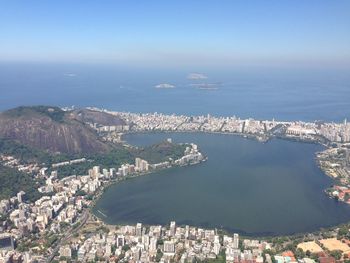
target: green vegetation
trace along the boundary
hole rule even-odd
[[[19,191],[23,191],[26,193],[25,198],[31,201],[37,200],[41,196],[37,189],[39,187],[39,183],[34,180],[30,175],[20,172],[12,168],[10,168],[0,165],[0,200],[2,199],[9,198],[16,195]]]
[[[95,230],[97,231],[95,232],[100,232],[108,234],[110,230],[109,229],[109,228],[105,226],[101,226]]]
[[[225,250],[222,250],[219,254],[216,259],[211,260],[207,260],[206,262],[211,263],[222,263],[226,262],[226,255]]]
[[[60,222],[60,226],[62,229],[66,228],[70,226],[70,224],[66,222]]]
[[[72,175],[83,175],[88,173],[88,170],[95,166],[99,166],[103,169],[116,168],[120,167],[123,163],[134,163],[136,156],[144,159],[151,163],[157,163],[167,161],[170,159],[177,159],[183,156],[184,151],[187,145],[182,145],[164,142],[143,148],[125,148],[116,144],[114,149],[107,153],[99,154],[77,154],[73,155],[63,154],[54,154],[21,144],[14,140],[0,138],[0,154],[13,156],[23,164],[36,163],[48,167],[48,173],[57,169],[59,178],[63,178]],[[0,166],[0,178],[1,182],[0,189],[0,199],[12,197],[18,192],[22,190],[26,192],[26,198],[32,201],[39,198],[40,194],[37,190],[41,182],[35,180],[31,175],[23,173],[11,168]],[[88,160],[86,162],[58,167],[54,169],[51,166],[51,164],[84,157]],[[82,191],[79,195],[86,195]]]
[[[25,241],[21,241],[18,245],[16,249],[20,252],[24,252],[29,250],[31,248],[38,247],[39,245],[40,244],[36,241],[31,240],[27,240]]]
[[[95,166],[100,166],[101,169],[106,168],[116,168],[120,167],[123,163],[134,163],[136,157],[144,159],[151,163],[157,163],[167,161],[171,158],[175,160],[183,156],[183,154],[187,145],[183,145],[170,143],[166,142],[162,142],[148,147],[135,149],[136,148],[129,149],[118,146],[116,147],[108,153],[101,154],[75,155],[74,158],[80,158],[84,157],[88,160],[83,163],[76,164],[59,167],[55,169],[58,171],[58,176],[61,178],[72,175],[76,175],[87,174],[88,170]]]
[[[174,159],[174,160],[179,158],[183,156],[185,149],[187,145],[177,144],[170,143],[166,141],[160,143],[143,148],[136,150],[134,150],[134,153],[135,157],[139,157],[151,163],[157,163],[167,161],[170,159],[168,158]]]
[[[10,117],[21,117],[21,116],[33,113],[37,113],[45,115],[49,117],[53,120],[59,122],[63,122],[64,118],[65,112],[58,107],[44,106],[22,106],[6,111],[5,114]]]
[[[332,256],[337,260],[340,260],[342,256],[342,251],[338,250],[333,250],[335,251],[331,251],[330,254]]]
[[[54,234],[52,234],[45,237],[45,243],[43,245],[46,249],[52,247],[54,243],[58,240],[58,235]]]
[[[128,245],[124,245],[122,248],[123,251],[125,252],[129,250],[130,250],[130,246]]]
[[[162,253],[161,249],[157,249],[157,252],[155,260],[156,262],[160,262],[161,258],[163,257],[163,253]]]
[[[66,154],[57,154],[55,155],[35,148],[21,144],[15,141],[10,139],[0,138],[0,154],[10,155],[20,160],[24,163],[37,163],[49,165],[59,162],[64,161],[72,157]]]
[[[297,248],[295,252],[295,256],[298,258],[304,258],[306,255],[304,251],[300,248]]]
[[[58,176],[61,178],[72,175],[80,175],[87,174],[88,170],[95,166],[100,166],[101,169],[106,168],[106,169],[111,168],[115,168],[119,167],[124,163],[134,163],[134,157],[132,153],[126,149],[121,147],[117,147],[108,153],[100,154],[79,155],[74,156],[74,158],[80,158],[84,157],[88,160],[86,162],[59,167],[54,169],[58,171]],[[69,160],[68,158],[64,160]]]
[[[19,143],[14,140],[0,138],[0,153],[13,156],[18,159],[23,163],[36,163],[43,164],[48,167],[55,163],[61,162],[73,159],[81,158],[85,157],[88,161],[81,163],[71,165],[63,166],[56,168],[60,177],[69,176],[75,174],[87,174],[88,169],[94,166],[99,166],[102,168],[107,168],[118,167],[124,163],[133,163],[136,157],[139,157],[146,160],[151,163],[157,163],[167,161],[170,159],[177,159],[182,156],[187,145],[183,145],[164,142],[143,148],[134,149],[136,148],[129,149],[119,146],[115,146],[114,149],[107,153],[99,154],[77,154],[73,155],[63,154],[54,154],[28,146]]]
[[[341,238],[350,238],[349,227],[349,225],[344,224],[346,225],[341,225],[338,232],[338,236]]]

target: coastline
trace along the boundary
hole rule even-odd
[[[95,209],[96,204],[103,194],[106,191],[112,186],[124,181],[129,180],[135,179],[139,177],[146,176],[153,174],[153,173],[162,171],[170,169],[177,167],[182,167],[198,165],[202,163],[207,161],[208,157],[204,155],[204,157],[202,160],[193,162],[189,162],[185,164],[181,165],[173,164],[167,167],[161,168],[156,169],[145,172],[131,174],[124,177],[120,177],[106,182],[108,183],[104,184],[99,188],[97,193],[93,195],[93,198],[89,206],[89,209],[92,214],[99,218],[99,216],[93,211],[99,212],[100,215],[101,213],[104,217],[108,217],[103,212],[98,210],[99,209]],[[118,225],[120,224],[116,224],[114,225]]]
[[[320,226],[318,230],[302,232],[297,232],[289,234],[285,234],[259,233],[247,233],[243,231],[237,230],[232,230],[232,231],[219,228],[219,230],[225,233],[237,232],[244,236],[249,237],[255,237],[263,239],[268,237],[271,238],[281,236],[288,236],[288,237],[304,235],[312,233],[318,233],[324,229],[328,229],[330,230],[342,225],[347,224],[347,221],[339,224],[335,225]],[[243,137],[249,140],[255,140],[259,142],[254,135],[246,136],[243,134],[231,133],[225,132],[193,131],[189,132],[185,131],[130,131],[122,134],[121,138],[129,134],[155,134],[160,133],[158,134],[177,133],[203,133],[212,134],[233,135]],[[284,140],[303,143],[320,145],[328,149],[330,145],[325,145],[317,141],[303,140],[287,137],[272,136],[268,139],[275,139],[273,138]],[[111,224],[107,223],[99,216],[94,213],[94,215],[102,220],[104,224],[108,225],[119,226],[124,226],[128,223],[121,223]],[[317,157],[316,155],[315,160],[318,168],[319,167],[323,174],[330,178],[330,176],[324,172],[324,171],[317,161]],[[138,177],[139,176],[134,176],[130,179]],[[128,143],[123,140],[122,143]],[[324,189],[324,193],[326,194],[326,189]],[[114,185],[120,181],[113,183]],[[261,143],[266,143],[265,141]]]
[[[121,134],[120,138],[122,143],[125,143],[130,146],[127,142],[122,140],[123,136],[130,134],[134,134],[165,133],[200,133],[213,134],[232,135],[242,137],[248,139],[257,141],[261,143],[267,143],[271,140],[275,138],[288,141],[295,142],[303,143],[320,145],[326,148],[322,151],[316,153],[315,160],[316,164],[325,175],[333,180],[334,183],[337,183],[334,177],[333,177],[328,173],[326,168],[322,165],[321,160],[318,153],[323,153],[330,149],[332,149],[330,141],[326,142],[322,142],[321,140],[317,139],[313,140],[308,138],[306,139],[297,137],[276,135],[271,134],[265,135],[264,139],[260,139],[263,137],[261,135],[241,133],[237,133],[218,131],[206,131],[198,130],[184,131],[180,130],[162,131],[155,130],[153,131],[129,131],[125,133]],[[324,189],[323,192],[330,198],[335,199],[327,192],[334,186]],[[350,201],[346,203],[350,205]],[[343,200],[338,200],[341,201]]]

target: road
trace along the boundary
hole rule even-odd
[[[79,226],[75,228],[71,227],[67,230],[65,232],[61,238],[57,241],[57,243],[53,249],[51,253],[51,255],[49,255],[46,261],[47,263],[52,262],[56,254],[59,250],[60,247],[65,243],[75,234],[84,226],[90,217],[90,213],[88,209],[85,209],[82,213],[78,222],[76,223],[79,223]]]

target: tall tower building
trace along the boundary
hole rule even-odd
[[[173,238],[175,236],[176,230],[176,222],[175,221],[171,221],[170,226],[170,234]]]
[[[22,203],[23,201],[23,195],[26,193],[23,191],[21,191],[17,193],[17,198],[19,203]]]
[[[100,174],[100,166],[94,166],[93,169],[93,178],[98,178],[98,177]]]
[[[156,252],[157,250],[157,241],[158,241],[156,237],[152,237],[150,240],[150,243],[149,248],[150,252]]]
[[[142,224],[141,223],[137,223],[136,228],[136,236],[137,236],[141,237],[142,235]]]
[[[233,239],[233,247],[234,249],[238,249],[239,247],[239,235],[235,233]]]
[[[141,167],[141,165],[142,159],[140,158],[135,158],[135,162],[136,170],[139,171],[140,171]]]
[[[121,247],[125,245],[125,240],[124,235],[118,235],[117,238],[117,247]]]

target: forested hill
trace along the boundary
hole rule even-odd
[[[35,106],[31,107],[20,107],[0,113],[0,138],[12,139],[22,144],[48,151],[73,154],[76,153],[100,153],[107,152],[111,149],[111,145],[101,141],[95,131],[82,121],[76,119],[76,115],[70,112],[66,112],[57,107],[43,106]]]
[[[12,168],[6,167],[0,164],[0,200],[9,198],[16,195],[19,191],[23,191],[26,193],[25,197],[30,200],[36,200],[41,194],[36,190],[39,186],[39,182],[33,180],[32,176],[28,174],[20,172],[17,170]]]

